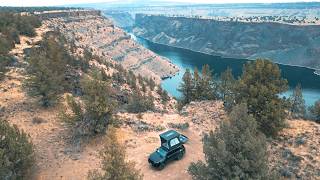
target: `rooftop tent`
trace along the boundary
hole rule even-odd
[[[169,141],[174,138],[179,137],[180,135],[179,133],[173,130],[170,130],[165,132],[161,134],[160,133],[161,144],[162,146],[167,148],[168,150],[169,148],[168,141]]]

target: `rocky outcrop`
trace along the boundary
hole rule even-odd
[[[188,49],[219,56],[240,58],[255,59],[260,57],[272,59],[274,62],[291,65],[303,66],[315,69],[320,69],[320,25],[290,25],[286,24],[265,22],[255,23],[228,21],[220,21],[209,19],[202,19],[182,17],[173,17],[137,14],[134,32],[137,36],[145,38],[154,42]]]

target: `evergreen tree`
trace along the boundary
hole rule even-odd
[[[186,104],[190,103],[193,99],[193,97],[194,81],[192,75],[189,69],[186,69],[186,71],[183,76],[182,81],[182,82],[179,87],[178,90],[179,91],[182,93],[182,98],[181,102],[183,105]]]
[[[129,85],[131,89],[136,90],[138,90],[136,77],[132,71],[129,71],[128,82]]]
[[[290,109],[292,117],[295,118],[301,118],[305,117],[306,113],[306,110],[305,101],[302,94],[302,89],[300,84],[298,84],[294,90],[293,93],[290,98],[291,109]]]
[[[193,92],[194,90],[193,97],[195,99],[200,99],[203,91],[202,86],[202,77],[201,79],[197,66],[196,68],[195,66],[193,75],[194,83],[194,88]]]
[[[150,77],[148,81],[148,85],[149,85],[151,91],[153,91],[155,87],[156,84],[154,80]]]
[[[264,135],[257,130],[257,124],[254,118],[250,115],[247,114],[248,110],[245,104],[241,104],[234,107],[227,120],[222,122],[219,129],[218,128],[214,134],[211,130],[210,134],[206,135],[203,140],[204,142],[203,149],[205,156],[205,162],[199,161],[196,163],[191,163],[188,170],[194,179],[200,180],[227,179],[271,179],[268,170],[268,164],[266,146],[266,139]]]
[[[109,128],[105,143],[106,144],[102,152],[101,151],[102,163],[102,171],[94,170],[95,171],[90,171],[88,175],[88,179],[93,180],[142,180],[143,175],[142,175],[139,170],[134,169],[135,164],[132,162],[126,162],[126,159],[125,146],[121,145],[117,138],[115,129],[113,128]]]
[[[65,73],[67,69],[66,63],[67,65],[70,61],[70,57],[65,49],[62,37],[54,33],[48,33],[45,37],[39,48],[35,47],[33,48],[29,58],[27,60],[29,64],[27,68],[27,72],[29,73],[29,78],[26,80],[25,85],[27,87],[29,95],[36,97],[40,97],[40,102],[42,106],[47,107],[56,104],[59,98],[59,94],[63,92],[67,85],[65,78]]]
[[[157,88],[157,92],[160,96],[161,100],[164,105],[170,100],[170,98],[167,91],[162,89],[161,85],[160,84]]]
[[[229,68],[227,68],[227,70],[221,73],[221,77],[219,85],[219,93],[221,98],[224,103],[224,108],[228,111],[230,111],[233,106],[234,106],[235,94],[234,90],[236,82],[236,81],[232,73],[232,70]]]
[[[257,121],[259,126],[257,127],[267,136],[274,136],[285,126],[284,119],[286,115],[285,110],[285,104],[283,100],[278,95],[287,90],[287,81],[281,77],[281,73],[279,67],[275,64],[268,60],[257,59],[259,60],[249,62],[245,65],[243,69],[243,73],[241,77],[237,82],[236,91],[236,104],[243,103],[243,102],[248,104],[249,113],[252,114]]]
[[[141,84],[141,88],[142,92],[146,93],[147,90],[146,87],[145,83],[143,81],[139,84]]]
[[[23,179],[28,171],[32,167],[34,160],[34,155],[33,146],[28,139],[28,135],[21,131],[15,126],[10,126],[8,122],[4,120],[0,119],[0,179]]]
[[[132,95],[129,99],[129,102],[127,108],[128,112],[133,113],[139,113],[149,111],[149,110],[152,111],[155,109],[154,103],[154,99],[152,93],[151,95],[151,90],[147,96],[142,95],[140,91],[134,91]]]
[[[65,121],[70,123],[75,126],[75,130],[76,136],[91,135],[102,133],[104,133],[108,125],[114,123],[114,110],[116,106],[116,102],[111,99],[113,93],[108,81],[103,81],[101,73],[97,71],[90,72],[90,76],[86,75],[81,81],[81,86],[83,93],[81,100],[77,100],[71,97],[67,98],[68,109],[70,109],[72,113],[71,114],[66,111],[61,113],[61,118]]]
[[[5,74],[8,70],[8,67],[11,61],[12,61],[11,57],[0,55],[0,81],[4,79],[5,75]]]
[[[217,99],[217,85],[213,78],[213,73],[209,66],[207,64],[202,67],[201,83],[200,81],[201,90],[199,100],[212,100]]]
[[[310,107],[310,111],[313,116],[314,116],[316,121],[320,123],[320,100],[316,101],[314,105]]]

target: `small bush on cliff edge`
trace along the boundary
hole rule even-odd
[[[102,163],[102,171],[94,170],[95,171],[90,171],[88,175],[88,179],[93,180],[142,180],[142,175],[139,170],[137,170],[133,167],[135,166],[133,162],[126,162],[126,157],[125,148],[117,139],[116,133],[114,127],[109,127],[106,139],[106,144],[102,152],[101,151]]]
[[[20,131],[16,126],[10,126],[8,122],[4,120],[0,119],[0,179],[19,179],[23,178],[32,165],[34,160],[33,145],[29,142],[28,137],[25,133]]]

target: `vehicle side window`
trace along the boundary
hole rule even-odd
[[[166,142],[162,144],[162,146],[167,148],[168,149],[169,149],[168,144],[167,142]]]
[[[172,147],[178,144],[179,144],[179,142],[178,138],[175,138],[171,140],[170,143],[170,147]]]

